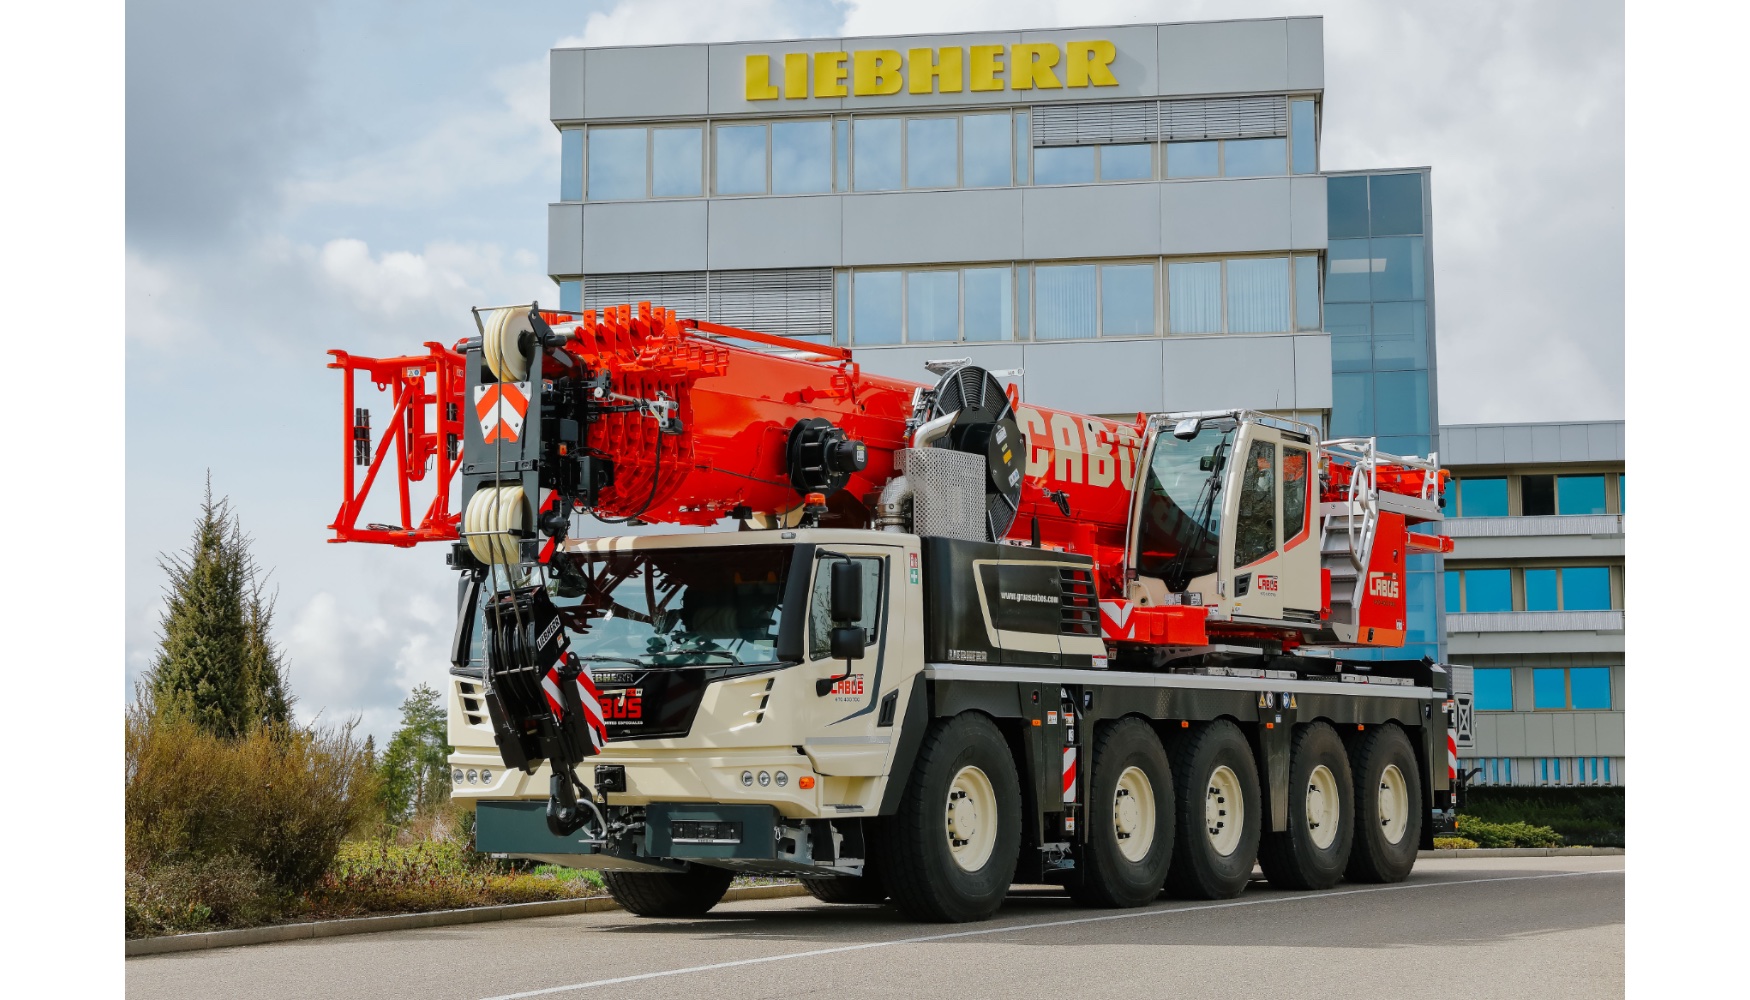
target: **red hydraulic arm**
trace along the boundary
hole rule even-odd
[[[343,371],[345,463],[342,503],[330,528],[336,533],[330,542],[363,541],[410,547],[420,542],[455,540],[460,515],[450,510],[451,482],[460,464],[462,432],[461,407],[465,386],[464,356],[436,342],[426,342],[427,354],[383,359],[358,357],[336,349],[328,352],[334,359],[327,367]],[[392,452],[401,523],[357,525],[364,502]],[[355,373],[366,372],[378,391],[391,392],[391,414],[373,455],[368,409],[356,405]],[[433,495],[416,525],[413,519],[412,484],[423,482],[436,464]],[[357,468],[366,467],[363,484],[356,484]]]

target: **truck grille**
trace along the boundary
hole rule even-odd
[[[480,726],[485,724],[485,710],[483,702],[483,683],[458,679],[456,683],[458,698],[463,708],[465,721],[471,726]]]
[[[1090,569],[1066,568],[1061,571],[1061,634],[1080,636],[1098,636],[1100,632],[1098,604]]]

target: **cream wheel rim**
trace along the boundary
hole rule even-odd
[[[1115,791],[1113,810],[1113,822],[1120,853],[1130,862],[1142,862],[1147,856],[1155,841],[1156,804],[1151,782],[1140,768],[1131,765],[1119,775]]]
[[[997,830],[996,794],[990,778],[978,767],[969,765],[960,769],[951,782],[946,801],[946,834],[951,856],[958,867],[967,872],[975,872],[983,868],[994,852]]]
[[[500,382],[520,382],[528,377],[532,359],[521,352],[521,334],[533,332],[527,310],[518,308],[501,308],[490,311],[483,322],[482,353],[489,370]]]
[[[1378,815],[1383,835],[1387,842],[1394,844],[1401,842],[1407,829],[1409,820],[1409,799],[1407,782],[1404,775],[1396,765],[1387,765],[1380,778],[1378,796]]]
[[[1238,775],[1225,764],[1215,768],[1208,779],[1206,797],[1206,830],[1212,848],[1219,856],[1230,856],[1238,847],[1244,822],[1243,803]]]
[[[1336,841],[1340,820],[1340,798],[1334,774],[1324,765],[1317,765],[1308,776],[1305,805],[1305,815],[1310,837],[1314,845],[1321,850],[1328,849]]]

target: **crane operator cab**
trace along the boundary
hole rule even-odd
[[[1244,410],[1169,415],[1154,420],[1145,448],[1145,481],[1134,497],[1127,564],[1131,570],[1129,598],[1142,606],[1197,605],[1211,608],[1211,619],[1303,628],[1317,625],[1323,600],[1320,590],[1320,544],[1315,522],[1318,508],[1317,433],[1313,426]]]

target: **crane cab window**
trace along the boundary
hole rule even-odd
[[[810,603],[809,660],[823,659],[830,656],[830,636],[834,624],[830,619],[831,602],[830,585],[832,564],[841,560],[837,557],[822,556],[816,560],[813,590]],[[882,603],[885,557],[851,557],[862,569],[863,610],[858,620],[851,624],[865,628],[872,645],[879,637],[880,614]]]
[[[1240,472],[1241,477],[1235,537],[1234,562],[1237,568],[1259,561],[1276,549],[1277,479],[1275,468],[1276,444],[1255,440],[1250,446],[1246,460]]]
[[[1283,519],[1282,536],[1285,543],[1292,541],[1306,531],[1309,499],[1310,453],[1304,449],[1284,446],[1282,459]]]

